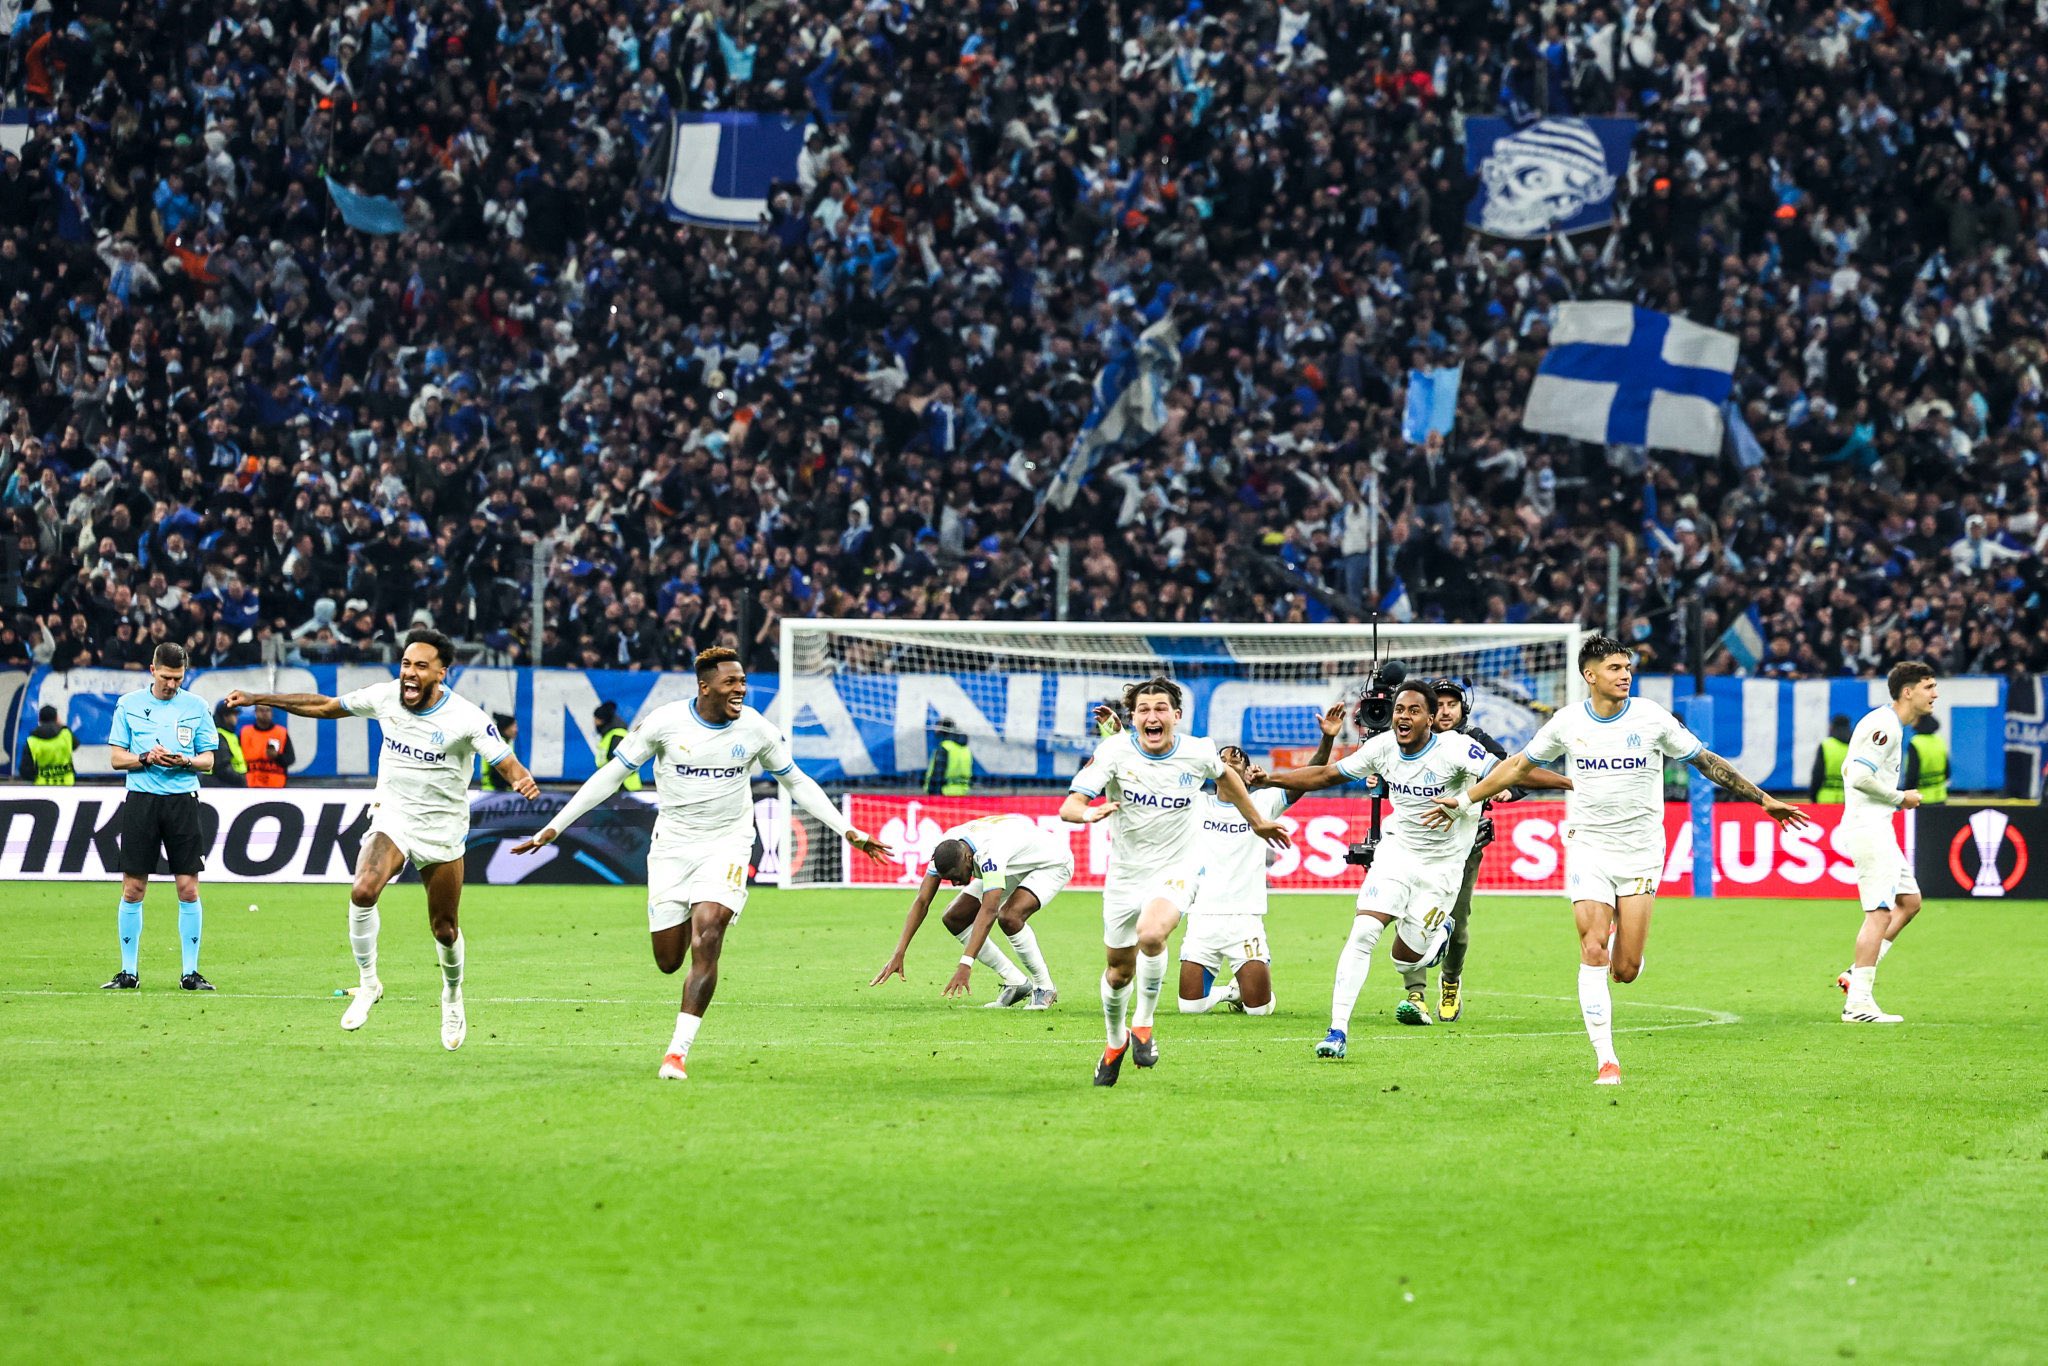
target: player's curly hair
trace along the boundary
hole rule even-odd
[[[425,644],[434,650],[438,661],[444,669],[452,667],[456,659],[456,649],[452,640],[446,634],[432,628],[418,627],[409,631],[405,639],[405,647],[417,644]]]
[[[1908,660],[1895,665],[1889,672],[1887,679],[1889,694],[1895,702],[1904,692],[1922,682],[1937,677],[1933,667],[1924,661]]]
[[[1165,695],[1174,711],[1181,712],[1184,708],[1184,696],[1180,686],[1164,676],[1155,676],[1145,681],[1125,686],[1122,695],[1123,710],[1128,714],[1134,710],[1136,701],[1146,695]]]
[[[700,680],[706,678],[722,664],[727,662],[740,663],[740,656],[734,649],[723,646],[713,646],[700,651],[695,658],[695,671]]]

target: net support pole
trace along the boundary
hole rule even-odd
[[[798,623],[789,616],[781,618],[778,645],[778,690],[774,705],[780,713],[775,722],[795,754],[794,728],[798,708],[793,688],[796,671],[795,655]],[[778,785],[775,802],[780,813],[779,834],[778,886],[785,889],[798,885],[798,871],[795,867],[795,805]]]
[[[541,663],[542,642],[545,626],[545,597],[546,585],[556,541],[556,537],[550,536],[536,543],[530,567],[530,619],[527,663],[529,667],[539,667]]]
[[[1067,622],[1070,618],[1071,570],[1071,542],[1064,537],[1054,543],[1053,553],[1055,617],[1058,622]]]
[[[1607,548],[1606,611],[1606,633],[1610,638],[1620,639],[1620,570],[1621,554],[1619,545],[1611,542]]]
[[[1704,659],[1704,614],[1701,599],[1695,595],[1686,603],[1686,620],[1688,664],[1693,683],[1693,693],[1676,698],[1678,717],[1703,744],[1711,745],[1713,734],[1713,701],[1707,692],[1702,667]],[[1688,791],[1693,861],[1693,896],[1710,899],[1715,896],[1715,870],[1713,844],[1714,785],[1695,768],[1688,768]]]
[[[1376,609],[1381,600],[1380,585],[1380,509],[1378,472],[1376,466],[1367,478],[1365,496],[1368,518],[1368,589],[1370,596],[1370,605]]]

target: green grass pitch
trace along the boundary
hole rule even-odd
[[[1643,980],[1617,992],[1624,1087],[1596,1088],[1575,1005],[1575,944],[1561,903],[1484,901],[1476,917],[1467,1019],[1423,1031],[1393,1024],[1398,977],[1377,961],[1344,1064],[1313,1061],[1348,908],[1337,898],[1277,898],[1272,923],[1279,1015],[1160,1018],[1161,1067],[1097,1091],[1099,923],[1092,895],[1065,896],[1036,921],[1066,999],[1050,1014],[1000,1013],[938,996],[958,953],[935,924],[913,950],[911,983],[866,986],[892,945],[905,898],[881,893],[761,893],[728,940],[725,976],[684,1085],[655,1080],[680,981],[654,972],[635,890],[469,890],[470,1042],[455,1056],[438,1047],[434,963],[417,886],[386,896],[382,953],[388,996],[363,1034],[343,1036],[334,988],[352,981],[340,887],[210,888],[205,965],[218,996],[179,993],[169,889],[152,892],[139,993],[97,992],[115,964],[113,886],[7,886],[0,961],[0,1357],[254,1360],[1151,1361],[2040,1361],[2048,1351],[2048,916],[2041,905],[1932,904],[1885,966],[1878,995],[1910,1023],[1887,1031],[1836,1022],[1855,913],[1840,904],[1668,903],[1659,909]]]

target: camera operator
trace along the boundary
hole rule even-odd
[[[1469,925],[1475,887],[1486,847],[1496,838],[1490,801],[1482,805],[1478,830],[1464,869],[1462,884],[1454,909],[1452,932],[1442,961],[1438,1018],[1446,1022],[1456,1021],[1462,1013],[1461,977],[1469,942]],[[1499,761],[1509,756],[1502,744],[1471,722],[1470,700],[1464,687],[1450,678],[1439,678],[1430,685],[1437,701],[1432,729],[1439,734],[1449,732],[1462,733]],[[1427,968],[1420,965],[1403,969],[1406,998],[1395,1014],[1405,1024],[1430,1024],[1426,1003]],[[1569,790],[1570,780],[1542,769],[1532,771],[1528,782],[1493,800],[1500,802],[1519,800],[1531,790]]]

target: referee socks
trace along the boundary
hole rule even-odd
[[[179,905],[178,923],[183,965],[182,974],[188,976],[198,971],[203,921],[202,903],[198,900],[188,901],[180,900]],[[138,906],[137,917],[139,929],[140,911]]]
[[[143,925],[143,903],[123,900],[120,904],[117,921],[120,942],[121,970],[131,975],[137,975],[140,937]]]

